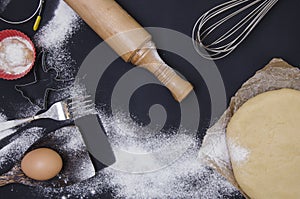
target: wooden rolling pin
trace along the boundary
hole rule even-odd
[[[86,23],[104,40],[127,62],[130,62],[135,65],[143,67],[151,72],[169,89],[176,100],[180,102],[193,90],[193,86],[188,82],[176,74],[174,70],[167,65],[160,57],[158,54],[154,44],[151,40],[151,35],[143,28],[123,9],[114,0],[64,0],[68,5],[73,8]]]

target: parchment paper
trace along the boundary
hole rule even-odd
[[[234,185],[243,193],[239,187],[234,177],[226,142],[226,127],[232,116],[247,100],[263,92],[284,88],[290,88],[300,90],[300,72],[299,68],[293,67],[281,59],[275,58],[267,65],[256,73],[253,77],[246,81],[231,100],[228,108],[217,122],[207,132],[202,144],[199,154],[199,160],[203,163],[213,168],[225,177],[230,182]]]

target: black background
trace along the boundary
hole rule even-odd
[[[300,54],[299,50],[300,40],[300,26],[299,22],[300,16],[300,1],[294,0],[284,0],[277,3],[245,41],[229,56],[216,62],[221,73],[226,87],[227,98],[228,102],[240,86],[258,70],[268,63],[272,58],[277,57],[282,58],[294,66],[300,66]],[[146,27],[163,27],[179,31],[190,36],[195,21],[207,10],[225,1],[223,0],[206,1],[184,0],[186,1],[174,0],[138,0],[119,0],[118,2],[139,22]],[[78,32],[70,39],[69,46],[72,56],[76,60],[78,68],[86,56],[94,47],[102,41],[87,25],[83,24]],[[28,76],[16,81],[8,81],[0,79],[0,107],[9,118],[14,118],[16,113],[15,104],[28,102],[20,96],[20,94],[14,90],[14,85],[25,83],[33,79],[32,71]],[[177,59],[169,53],[161,53],[162,58],[173,67],[181,72],[195,87],[196,91],[204,91],[198,95],[204,99],[200,101],[201,111],[201,119],[202,131],[198,132],[202,135],[207,127],[206,121],[210,119],[209,101],[207,97],[207,90],[205,85],[199,84],[199,80],[195,77],[191,71],[184,71],[184,68],[177,66]],[[0,188],[0,198],[30,198],[32,197],[28,188],[21,185],[9,185],[4,187]],[[32,30],[33,19],[25,24],[15,26],[0,22],[0,30],[7,29],[15,29],[20,30],[32,38],[35,34]],[[57,4],[57,0],[47,0],[44,8],[42,25],[46,24],[51,18]],[[33,10],[38,1],[34,0],[29,0],[21,7],[14,7],[14,13],[8,13],[11,17],[15,15],[13,14]],[[123,63],[122,60],[117,60],[115,64],[119,66],[121,71],[126,71],[133,66]],[[118,72],[111,71],[111,77],[118,76]],[[152,101],[151,96],[144,99],[146,103]],[[169,95],[166,90],[160,91],[165,95]],[[107,87],[113,86],[108,83]],[[13,187],[14,191],[10,192]],[[135,107],[134,103],[131,107]]]

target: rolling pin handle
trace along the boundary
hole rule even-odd
[[[135,52],[134,56],[130,60],[132,64],[142,67],[146,69],[155,75],[159,81],[169,89],[175,99],[180,102],[193,90],[193,86],[187,81],[183,79],[170,67],[161,59],[158,53],[154,43],[152,41],[148,41],[143,47]]]

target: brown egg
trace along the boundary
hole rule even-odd
[[[61,171],[63,164],[62,159],[58,153],[51,149],[47,148],[40,148],[34,150],[30,152],[25,155],[21,162],[21,168],[25,175],[32,179],[41,181],[46,180],[48,180],[54,177]]]

